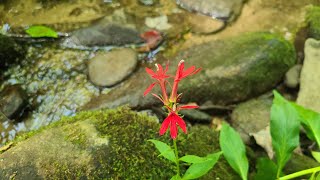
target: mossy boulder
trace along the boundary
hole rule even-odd
[[[319,40],[320,40],[320,6],[310,6],[307,13],[307,22],[309,26],[308,33],[309,37]]]
[[[25,48],[18,44],[11,38],[0,34],[0,67],[1,69],[9,66],[9,65],[18,63],[20,59],[21,59],[25,56],[26,52]]]
[[[8,179],[13,176],[16,179],[169,179],[175,174],[175,166],[159,156],[155,147],[147,140],[152,138],[170,143],[170,139],[168,136],[158,137],[159,124],[156,120],[143,114],[139,114],[126,108],[120,108],[115,110],[88,112],[81,112],[77,116],[63,119],[59,122],[43,129],[37,132],[33,132],[21,137],[14,143],[15,145],[0,155],[0,179]],[[218,138],[218,133],[207,127],[197,126],[189,128],[189,134],[180,136],[178,143],[180,155],[187,154],[195,154],[201,156],[205,156],[206,154],[219,151]],[[222,157],[213,169],[207,176],[202,179],[238,179],[238,177],[227,164]]]
[[[183,58],[186,62],[186,67],[193,65],[203,68],[199,73],[183,81],[179,85],[179,92],[183,93],[182,101],[187,102],[196,102],[199,104],[209,101],[214,104],[221,105],[231,104],[257,96],[269,90],[273,89],[282,79],[287,70],[296,63],[296,58],[295,51],[292,44],[281,37],[268,33],[250,33],[224,40],[213,41],[203,44],[195,46],[182,52],[170,62],[172,66],[168,69],[174,74],[176,64]],[[85,108],[88,109],[111,108],[124,104],[128,104],[132,107],[149,107],[157,102],[151,95],[144,98],[142,96],[145,89],[152,81],[144,69],[140,69],[137,73],[120,86],[110,91],[108,94],[102,95],[91,101]]]

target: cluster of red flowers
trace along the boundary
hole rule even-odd
[[[156,73],[152,69],[146,68],[146,72],[151,76],[151,78],[157,80],[151,84],[144,92],[144,96],[148,94],[154,87],[157,83],[160,87],[163,95],[159,95],[152,93],[152,95],[159,99],[169,111],[167,118],[163,122],[160,129],[160,135],[163,135],[167,130],[170,126],[170,134],[172,139],[176,138],[178,133],[177,124],[181,128],[184,133],[187,133],[186,125],[183,119],[178,115],[178,111],[182,109],[193,109],[199,107],[196,105],[186,105],[178,106],[178,102],[182,94],[178,94],[178,85],[180,81],[188,76],[193,75],[199,72],[201,68],[196,69],[194,65],[184,71],[184,60],[181,60],[178,65],[177,71],[175,76],[171,76],[167,74],[168,68],[168,62],[164,70],[160,64],[155,64],[157,68]],[[168,97],[167,93],[166,84],[170,84],[166,79],[170,78],[174,77],[174,81],[170,97]]]

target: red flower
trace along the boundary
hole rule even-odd
[[[159,130],[160,135],[163,135],[167,130],[170,125],[170,134],[172,139],[176,139],[178,132],[177,125],[178,125],[186,135],[187,132],[186,125],[183,119],[174,112],[172,112],[174,111],[170,112],[168,116],[163,122],[161,126],[160,131]]]
[[[156,64],[157,70],[156,72],[149,68],[145,68],[146,72],[154,79],[157,81],[153,83],[145,90],[144,95],[145,96],[151,91],[156,84],[159,84],[162,92],[162,97],[159,96],[155,94],[151,94],[153,95],[159,99],[165,104],[169,103],[168,102],[168,98],[166,90],[166,85],[167,81],[164,79],[171,77],[165,73],[168,71],[168,62],[165,69],[163,69],[163,68],[160,64]]]
[[[191,67],[184,71],[184,60],[181,60],[178,65],[177,72],[176,70],[176,75],[175,77],[173,86],[172,91],[170,98],[171,103],[172,102],[176,102],[177,100],[177,95],[178,85],[179,81],[188,76],[193,75],[197,73],[202,69],[200,68],[196,69],[195,66],[191,66]]]

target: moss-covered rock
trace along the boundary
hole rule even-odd
[[[175,170],[174,164],[170,164],[167,160],[158,157],[158,153],[155,147],[147,140],[153,138],[169,143],[170,137],[158,137],[159,124],[153,119],[145,115],[138,114],[126,108],[121,108],[116,110],[112,110],[91,112],[83,112],[72,118],[67,118],[36,133],[32,132],[32,135],[27,135],[22,141],[16,142],[14,146],[0,155],[0,179],[7,179],[10,177],[15,177],[15,179],[126,179],[168,179],[175,174]],[[210,153],[219,151],[218,142],[218,133],[207,127],[194,127],[189,129],[189,136],[179,136],[179,143],[180,155],[187,154],[194,154],[202,156]],[[238,178],[222,158],[215,167],[204,179],[213,179],[217,178],[224,179],[236,179]]]
[[[271,89],[279,83],[288,69],[295,64],[296,60],[295,51],[293,45],[284,39],[276,35],[268,33],[249,33],[232,38],[217,41],[213,41],[203,44],[195,46],[182,52],[170,62],[173,65],[169,69],[174,75],[175,67],[182,58],[186,60],[186,67],[193,65],[203,68],[199,73],[194,76],[182,81],[179,85],[179,91],[183,93],[182,101],[187,102],[196,102],[199,104],[210,101],[214,104],[223,105],[242,101],[261,94]],[[144,70],[145,69],[141,69],[121,86],[110,91],[109,93],[92,100],[86,107],[88,109],[113,108],[124,104],[128,104],[132,107],[149,107],[157,102],[154,97],[150,96],[141,98],[145,89],[152,81]]]
[[[309,32],[308,30],[309,37],[320,40],[320,6],[312,6],[308,9],[307,16],[307,22],[309,25]]]
[[[0,68],[7,67],[12,64],[14,64],[18,62],[18,60],[24,57],[26,53],[26,51],[23,47],[19,45],[12,39],[6,36],[0,34]]]

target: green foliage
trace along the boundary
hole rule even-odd
[[[286,163],[290,158],[293,151],[299,144],[299,129],[300,125],[298,113],[289,101],[285,100],[278,92],[274,91],[274,97],[273,104],[271,108],[270,127],[273,148],[275,152],[278,169],[277,172],[277,177],[279,177],[282,169]]]
[[[320,148],[320,114],[309,109],[307,109],[301,106],[294,103],[292,103],[298,113],[299,117],[299,119],[301,122],[303,126],[306,131],[308,138],[312,140],[317,142],[317,143]]]
[[[222,127],[220,135],[220,145],[224,156],[232,168],[240,175],[243,180],[246,180],[248,171],[249,165],[246,155],[245,145],[244,145],[240,136],[233,128],[226,124],[223,124]]]
[[[320,39],[320,20],[319,22],[320,16],[320,7],[318,6],[310,6],[308,9],[307,13],[306,20],[309,25],[309,32],[308,32],[311,37],[316,39]]]
[[[320,152],[318,152],[312,151],[312,155],[317,161],[318,162],[320,163]]]
[[[160,141],[154,140],[147,140],[153,143],[160,152],[161,154],[158,156],[162,156],[171,161],[175,163],[176,161],[176,159],[173,149],[168,145],[167,144]]]
[[[188,163],[192,163],[192,164],[187,170],[182,179],[185,180],[191,179],[195,179],[207,174],[208,171],[213,168],[214,164],[215,165],[219,158],[222,153],[223,152],[217,152],[219,153],[210,154],[205,157],[201,157],[190,155],[185,156],[181,158],[180,159],[180,160]]]
[[[257,168],[257,173],[254,177],[255,180],[267,180],[276,179],[277,177],[277,165],[271,160],[267,158],[260,158],[258,160],[256,168]]]
[[[37,38],[43,37],[47,37],[58,38],[58,33],[52,29],[48,27],[39,25],[35,25],[37,26],[32,26],[27,29],[26,32],[27,33],[32,37]]]

